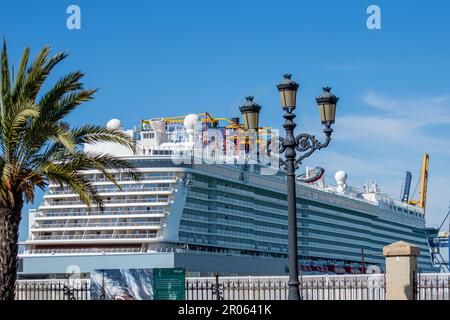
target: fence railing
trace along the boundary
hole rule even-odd
[[[80,279],[74,280],[52,280],[18,280],[16,283],[16,300],[90,300],[90,280],[84,280]]]
[[[223,277],[192,277],[186,278],[185,289],[185,300],[285,300],[288,296],[288,277],[259,276],[241,277]],[[303,276],[300,280],[300,291],[302,300],[386,300],[386,283],[384,274],[363,274],[361,275],[325,275]],[[47,279],[45,280],[18,280],[16,286],[16,300],[90,300],[90,279]],[[416,300],[450,300],[450,274],[418,274],[416,282]]]
[[[415,289],[416,296],[415,299],[418,300],[450,300],[450,273],[431,273],[429,274],[418,274],[416,278]]]
[[[213,277],[206,278],[188,278],[186,282],[186,300],[214,300],[218,299],[229,300],[285,300],[288,296],[288,277],[221,277],[217,279]],[[302,276],[300,282],[300,289],[302,300],[385,300],[385,279],[384,274],[366,275],[332,276],[328,275],[318,276]]]

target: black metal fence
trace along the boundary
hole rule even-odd
[[[186,300],[285,300],[288,296],[288,277],[212,277],[210,278],[189,278],[186,282]],[[301,295],[303,300],[385,300],[385,279],[384,274],[375,274],[373,275],[329,276],[325,275],[321,276],[308,276],[302,277],[300,281]]]
[[[79,280],[19,280],[16,285],[16,300],[90,300],[90,280]]]
[[[287,277],[216,277],[187,278],[185,283],[186,293],[186,300],[286,300],[288,293]],[[302,276],[300,282],[302,300],[384,300],[386,296],[385,274],[372,274],[370,275],[346,275],[334,276],[330,275],[312,276]],[[90,279],[68,279],[64,280],[48,279],[46,280],[18,280],[16,287],[16,300],[90,300]],[[445,274],[418,274],[415,283],[415,299],[422,300],[450,300],[450,273]]]

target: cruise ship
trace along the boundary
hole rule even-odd
[[[118,185],[106,179],[98,170],[87,170],[82,173],[96,188],[104,203],[104,209],[88,208],[72,190],[65,186],[50,184],[39,207],[29,211],[29,233],[20,256],[19,270],[23,274],[55,274],[76,272],[87,273],[100,269],[164,268],[181,267],[194,276],[210,275],[215,272],[230,275],[283,275],[287,273],[287,203],[285,174],[279,168],[279,158],[268,147],[278,141],[276,130],[266,127],[254,132],[245,131],[238,118],[215,118],[207,112],[179,117],[144,119],[133,130],[124,130],[119,119],[111,119],[106,127],[125,131],[135,143],[135,151],[112,143],[85,144],[85,151],[112,154],[131,161],[140,173],[140,180],[133,180],[127,171],[112,171]],[[352,274],[384,271],[383,247],[401,239],[417,246],[422,250],[417,262],[420,271],[433,271],[427,239],[430,230],[426,228],[424,208],[404,201],[394,199],[383,193],[374,181],[359,189],[347,184],[347,174],[341,170],[330,176],[324,168],[307,168],[297,175],[298,244],[299,266],[303,274],[325,273],[336,274]]]

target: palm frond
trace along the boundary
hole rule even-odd
[[[66,166],[55,163],[50,162],[42,167],[42,171],[50,182],[56,183],[62,185],[66,185],[72,190],[79,195],[81,201],[84,202],[90,209],[94,204],[102,209],[104,206],[102,199],[99,196],[94,186],[89,182],[84,179],[80,174],[75,171],[71,170]]]
[[[14,104],[10,109],[3,117],[1,122],[2,138],[2,150],[5,155],[7,155],[10,160],[16,155],[16,151],[20,140],[24,132],[23,128],[24,129],[27,123],[30,118],[35,117],[39,114],[38,108],[36,106],[28,104]]]
[[[49,59],[48,56],[51,47],[45,46],[38,55],[36,59],[32,64],[29,69],[23,87],[22,85],[21,96],[22,98],[30,100],[35,101],[39,92],[41,88],[51,71],[56,65],[67,57],[67,53],[58,53],[53,57]]]
[[[28,61],[30,53],[30,48],[26,48],[24,51],[19,67],[14,85],[11,95],[12,95],[11,99],[13,100],[11,101],[17,101],[19,96],[22,91],[22,87],[25,81],[26,73],[26,69],[28,65]]]
[[[2,115],[6,107],[8,107],[10,98],[10,86],[11,86],[10,82],[9,67],[7,51],[6,40],[4,37],[3,42],[3,46],[1,54],[1,87],[2,109]]]
[[[108,128],[98,125],[86,125],[72,129],[74,139],[77,144],[81,144],[86,143],[93,144],[105,142],[111,142],[119,144],[125,146],[129,148],[133,151],[135,151],[136,146],[128,135],[122,131]]]
[[[129,175],[135,180],[140,180],[140,174],[131,162],[108,154],[102,154],[80,151],[72,152],[68,152],[64,150],[54,154],[52,161],[66,167],[69,170],[79,171],[93,169],[99,170],[109,180],[117,185],[116,181],[111,171],[118,171]]]
[[[81,71],[77,71],[68,74],[63,77],[40,99],[39,104],[43,110],[43,114],[50,114],[56,104],[63,96],[69,92],[77,91],[83,89],[83,84],[79,82],[84,75]]]

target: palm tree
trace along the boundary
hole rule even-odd
[[[38,53],[34,61],[28,64],[30,49],[25,49],[16,74],[10,75],[6,43],[4,38],[1,56],[1,85],[0,136],[0,300],[9,300],[14,299],[18,257],[18,233],[22,209],[25,202],[33,202],[35,188],[44,189],[50,183],[65,185],[72,189],[89,208],[95,206],[103,208],[103,204],[94,187],[80,174],[80,170],[95,169],[103,173],[110,181],[115,182],[111,169],[129,172],[134,178],[138,178],[137,172],[130,163],[110,155],[84,152],[81,147],[83,143],[115,142],[133,149],[133,145],[128,136],[120,131],[94,125],[86,125],[78,127],[71,127],[65,118],[81,104],[92,99],[96,89],[85,89],[80,81],[85,74],[78,71],[65,75],[46,93],[41,92],[42,87],[53,68],[68,56],[64,53],[58,53],[50,58],[50,47],[46,46]]]

